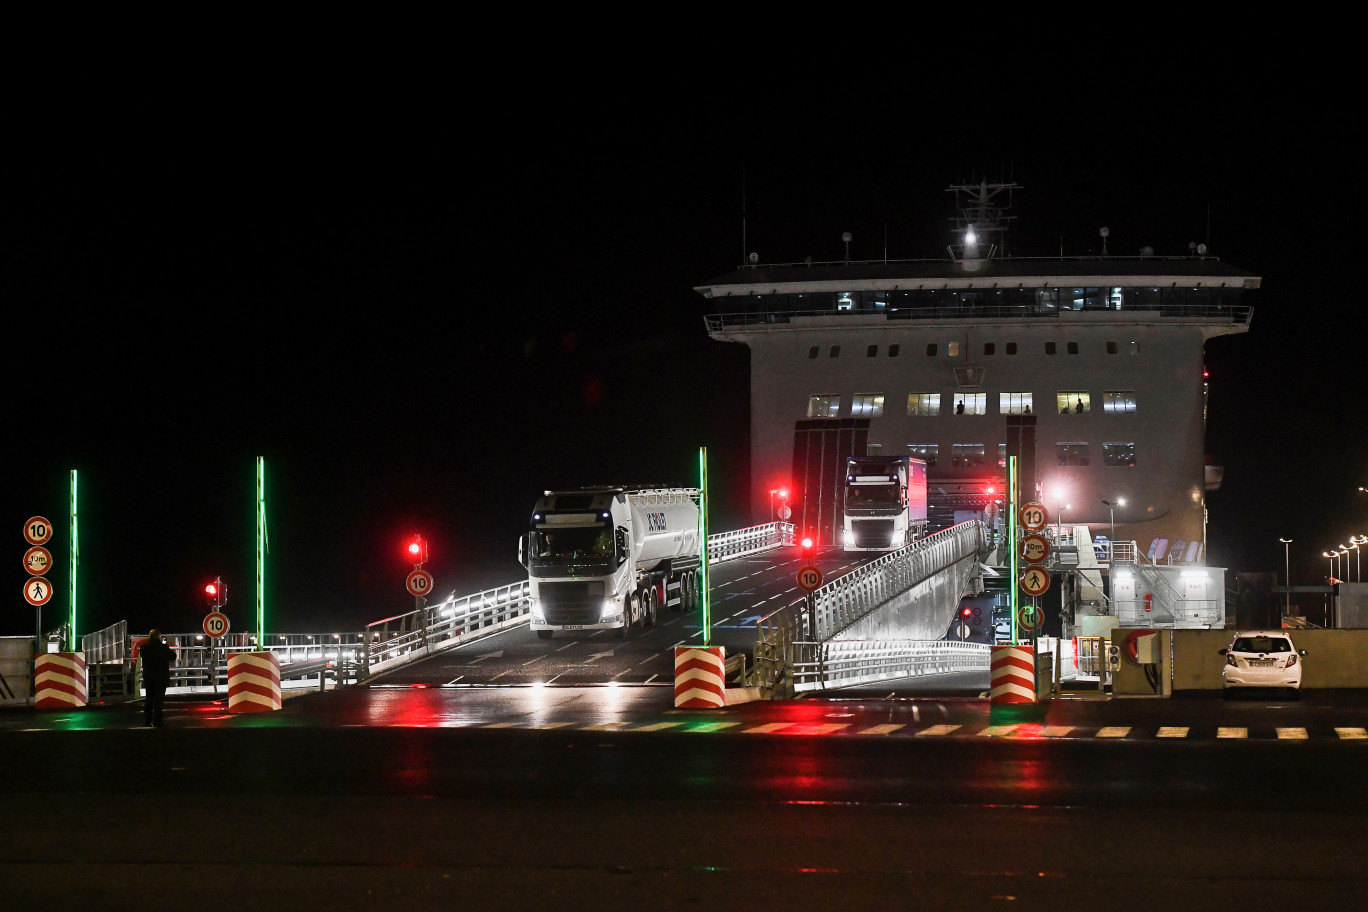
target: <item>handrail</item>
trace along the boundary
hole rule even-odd
[[[1140,306],[1120,311],[1097,310],[1083,311],[1064,310],[1027,305],[1009,305],[965,304],[960,305],[910,306],[891,306],[875,310],[851,310],[757,311],[709,314],[704,317],[707,330],[712,333],[789,323],[795,319],[832,318],[844,320],[853,317],[883,317],[888,320],[1003,319],[1058,319],[1061,315],[1079,313],[1153,315],[1165,320],[1182,320],[1248,325],[1254,309],[1249,305],[1187,304],[1157,304]]]

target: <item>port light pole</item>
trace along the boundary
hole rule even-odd
[[[1279,541],[1284,544],[1285,556],[1285,587],[1286,585],[1284,616],[1290,616],[1290,553],[1289,549],[1290,543],[1294,540],[1280,537]]]
[[[1108,550],[1108,557],[1109,561],[1113,559],[1115,540],[1115,528],[1114,513],[1117,506],[1125,506],[1126,502],[1125,498],[1119,498],[1115,501],[1112,501],[1103,499],[1101,502],[1109,507],[1110,515],[1110,536]]]

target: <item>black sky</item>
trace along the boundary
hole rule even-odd
[[[32,633],[34,613],[22,602],[21,523],[37,512],[58,522],[57,562],[64,565],[67,475],[81,472],[81,632],[123,618],[135,629],[197,630],[203,609],[197,589],[214,574],[228,579],[234,628],[251,627],[254,457],[266,457],[269,512],[268,627],[288,631],[348,629],[408,609],[400,544],[413,531],[429,536],[438,591],[468,591],[517,579],[515,538],[541,488],[592,483],[693,481],[697,447],[710,449],[715,530],[743,523],[749,422],[746,350],[707,340],[696,285],[732,269],[750,249],[768,261],[840,258],[840,232],[853,232],[853,258],[940,256],[947,241],[951,182],[1008,176],[1024,186],[1011,241],[1019,254],[1085,253],[1106,224],[1111,253],[1182,253],[1191,240],[1264,277],[1250,333],[1208,344],[1211,392],[1208,448],[1226,464],[1226,486],[1210,496],[1210,562],[1238,571],[1283,569],[1282,537],[1292,537],[1293,582],[1319,581],[1329,568],[1320,551],[1368,528],[1367,478],[1356,272],[1362,180],[1344,165],[1349,123],[1325,116],[1334,103],[1303,92],[1315,77],[1274,78],[1254,62],[1226,54],[1126,83],[1086,86],[1003,68],[968,84],[933,65],[911,71],[891,60],[839,79],[812,56],[731,66],[714,58],[635,62],[630,72],[561,58],[533,82],[467,64],[391,71],[341,59],[240,79],[218,72],[145,73],[90,92],[49,85],[11,131],[0,190],[0,279],[12,322],[4,334],[4,381],[12,411],[3,498],[14,533],[11,600],[0,634]]]

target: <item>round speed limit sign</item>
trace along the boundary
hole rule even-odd
[[[823,575],[818,567],[809,565],[801,568],[796,575],[796,579],[799,587],[809,592],[814,591],[822,585]]]
[[[230,631],[230,622],[226,615],[221,612],[216,611],[208,614],[205,618],[202,626],[205,634],[213,639],[225,636]]]
[[[1030,502],[1025,504],[1020,508],[1019,515],[1020,524],[1028,531],[1035,532],[1042,530],[1048,523],[1048,514],[1043,504],[1036,502]]]
[[[432,588],[433,580],[430,574],[422,570],[414,570],[407,576],[406,585],[408,592],[416,597],[426,596]]]

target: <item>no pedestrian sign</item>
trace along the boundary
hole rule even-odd
[[[1028,568],[1020,575],[1019,582],[1023,591],[1032,596],[1040,596],[1049,589],[1050,581],[1050,574],[1038,567],[1033,566]]]
[[[40,578],[31,578],[25,583],[24,592],[25,598],[28,603],[35,606],[41,606],[51,599],[53,587],[47,580]]]
[[[433,582],[430,574],[422,570],[414,570],[407,576],[406,585],[408,592],[416,597],[426,596],[430,592]]]

